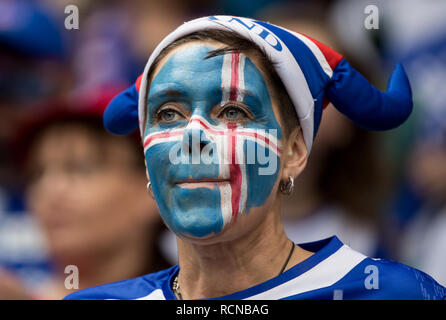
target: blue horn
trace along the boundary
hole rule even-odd
[[[334,71],[331,84],[327,88],[326,94],[328,99],[338,110],[349,118],[356,124],[364,129],[373,130],[385,130],[394,128],[402,124],[409,116],[413,108],[411,87],[406,74],[401,64],[398,64],[394,70],[389,81],[386,92],[382,92],[372,85],[343,58]]]
[[[105,111],[103,117],[103,123],[106,130],[114,134],[123,135],[129,134],[138,128],[138,92],[134,83],[132,86],[122,92],[112,99]]]

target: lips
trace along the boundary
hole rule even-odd
[[[203,178],[199,179],[186,179],[175,182],[175,184],[183,188],[187,188],[206,187],[213,187],[216,185],[230,183],[230,179],[216,178]]]

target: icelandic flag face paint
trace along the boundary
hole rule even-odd
[[[237,217],[249,213],[251,208],[263,206],[279,176],[282,132],[275,116],[266,84],[261,73],[252,61],[242,53],[234,52],[206,59],[205,58],[215,47],[203,44],[190,44],[181,47],[165,59],[150,86],[147,109],[147,122],[144,133],[144,150],[148,173],[160,212],[167,225],[178,235],[200,238],[219,233],[228,225],[237,221]]]

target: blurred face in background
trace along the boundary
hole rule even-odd
[[[29,176],[28,201],[31,210],[36,216],[47,236],[50,250],[53,255],[72,255],[99,254],[106,251],[121,248],[141,239],[148,230],[148,226],[159,219],[155,203],[146,193],[144,167],[139,164],[144,160],[139,158],[134,146],[128,138],[112,136],[79,123],[70,123],[48,127],[35,140],[28,155],[28,172]]]
[[[431,144],[427,141],[418,144],[411,153],[409,164],[409,176],[417,191],[423,196],[435,202],[443,203],[446,202],[446,147],[435,144]]]

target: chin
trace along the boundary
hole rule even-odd
[[[249,208],[249,211],[244,210],[235,215],[227,208],[231,209],[231,202],[223,202],[218,188],[184,188],[176,187],[171,194],[170,201],[165,201],[168,197],[157,199],[158,201],[161,215],[165,223],[171,231],[175,233],[177,237],[187,242],[204,245],[213,244],[235,240],[254,230],[261,225],[273,205],[274,193],[271,193],[261,206],[256,206]]]
[[[260,208],[254,208],[248,213],[243,213],[238,216],[236,220],[232,220],[218,232],[214,232],[201,236],[197,236],[187,232],[180,233],[174,232],[181,240],[191,243],[201,245],[211,245],[239,240],[260,226],[260,225],[265,219],[263,210]]]
[[[224,227],[221,231],[217,232],[213,232],[205,235],[194,235],[194,234],[190,232],[176,233],[176,235],[184,241],[196,244],[207,245],[214,244],[222,242],[224,242],[227,234],[230,233],[231,227],[232,227],[232,223]]]

